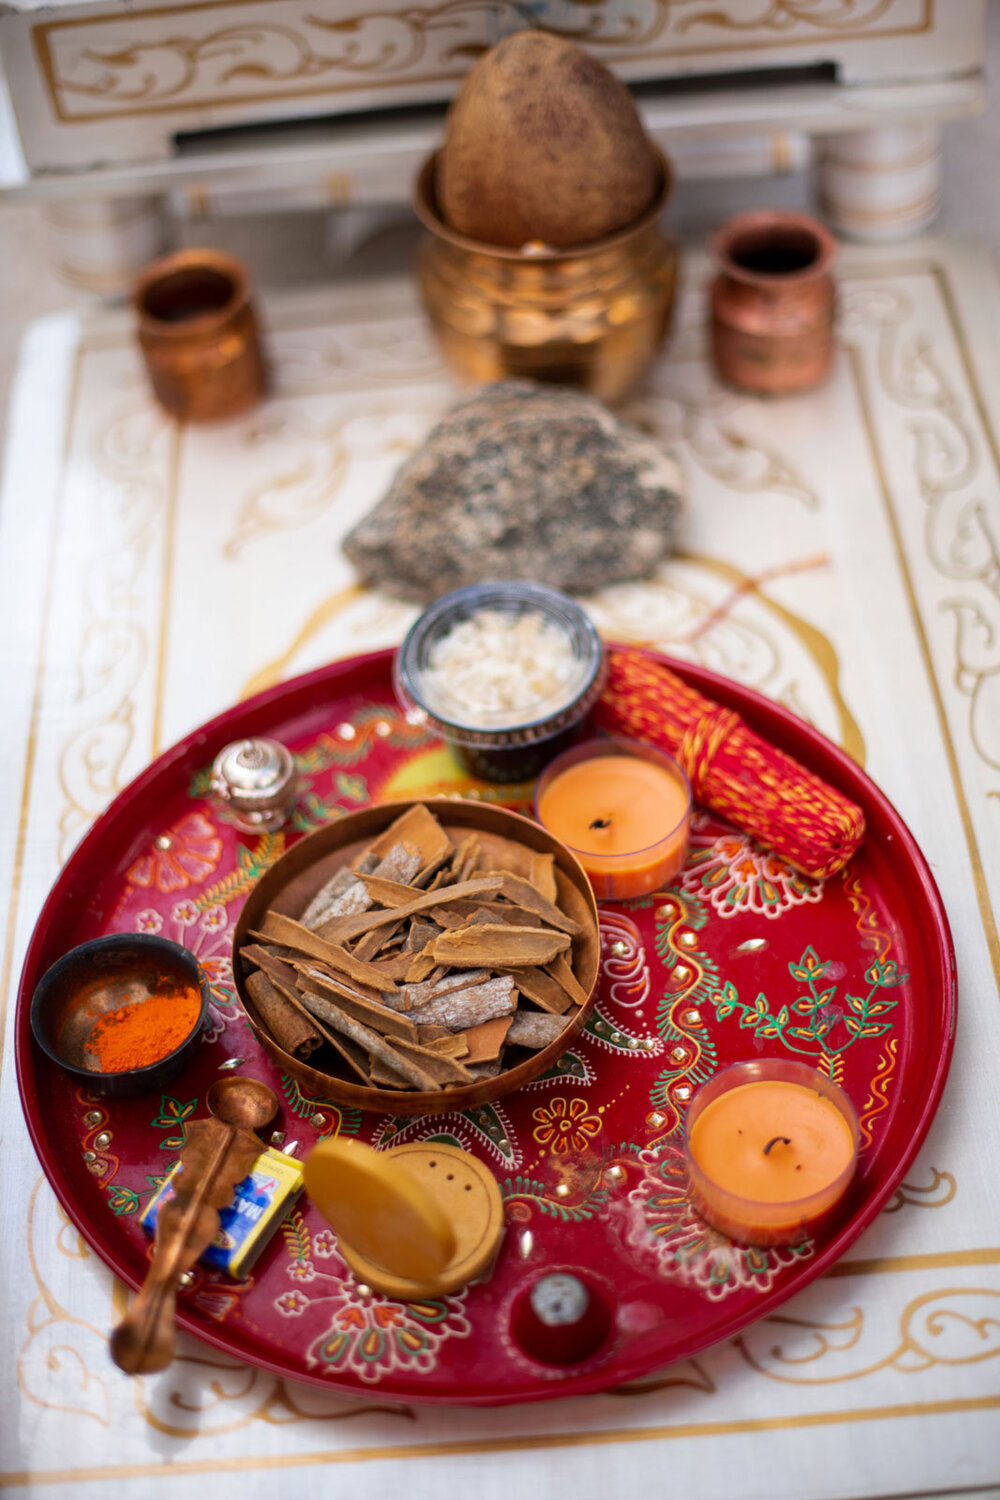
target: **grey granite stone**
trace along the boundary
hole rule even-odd
[[[386,496],[346,537],[343,548],[365,582],[402,598],[425,601],[472,582],[496,578],[531,578],[576,594],[648,574],[672,549],[673,528],[680,506],[680,472],[671,451],[618,419],[597,400],[574,390],[524,381],[505,381],[485,386],[460,401],[402,466]]]

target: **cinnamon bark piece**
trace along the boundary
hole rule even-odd
[[[342,866],[316,893],[298,919],[306,927],[312,930],[335,916],[361,912],[369,908],[371,901],[365,888],[348,867]]]
[[[408,1079],[377,1057],[370,1057],[369,1062],[369,1070],[370,1082],[378,1087],[408,1090],[412,1087]]]
[[[430,914],[443,927],[452,928],[463,924],[480,913],[486,912],[490,920],[511,925],[543,927],[547,925],[542,917],[526,908],[495,900],[485,902],[472,899],[453,900],[447,907],[432,908]]]
[[[491,972],[486,969],[472,971],[464,971],[446,976],[437,980],[405,985],[403,995],[411,1008],[415,1009],[423,1006],[426,1002],[452,990],[467,988],[492,977]]]
[[[416,918],[411,921],[409,930],[403,945],[405,951],[415,955],[420,953],[434,937],[438,935],[441,930],[435,922],[420,918]]]
[[[422,804],[416,804],[401,815],[370,844],[365,854],[383,859],[395,844],[406,841],[417,847],[421,856],[421,870],[452,854],[454,845],[433,814]]]
[[[438,1023],[455,1032],[467,1030],[479,1024],[513,1012],[516,1004],[516,990],[511,976],[501,976],[465,989],[451,990],[435,999],[429,1001],[416,1012],[421,1024]]]
[[[410,958],[407,969],[403,977],[407,985],[425,981],[437,966],[437,962],[431,953],[426,951]]]
[[[441,1086],[430,1074],[411,1059],[400,1054],[378,1033],[334,1007],[326,1023],[369,1054],[378,1058],[403,1076],[417,1089],[435,1091]]]
[[[285,994],[276,987],[265,973],[258,969],[247,977],[246,988],[265,1028],[284,1051],[303,1062],[323,1044],[323,1038],[308,1016]]]
[[[474,902],[464,902],[459,899],[454,902],[453,907],[437,906],[431,908],[429,914],[437,926],[442,929],[448,929],[464,925],[470,911],[462,908],[480,909]]]
[[[385,1035],[416,1041],[418,1037],[416,1025],[404,1015],[391,1009],[376,1005],[351,995],[318,977],[303,975],[299,982],[301,1002],[311,1013],[331,1025],[330,1010],[342,1011]]]
[[[387,923],[407,918],[458,898],[479,896],[487,892],[499,890],[504,882],[501,876],[491,875],[460,883],[443,890],[423,892],[406,905],[386,910],[365,913],[354,917],[337,918],[317,931],[326,942],[337,944],[345,943]]]
[[[561,954],[555,959],[545,966],[546,971],[568,994],[572,1002],[580,1006],[585,1005],[589,997],[577,979],[565,955]]]
[[[402,883],[408,887],[419,871],[423,862],[420,847],[404,840],[391,846],[374,870],[373,875],[386,881]],[[359,878],[366,879],[363,873]]]
[[[474,1079],[493,1078],[498,1076],[502,1069],[502,1060],[498,1058],[470,1065],[467,1069]]]
[[[387,983],[373,966],[358,959],[342,947],[311,931],[292,919],[272,911],[267,911],[261,932],[265,939],[277,942],[310,957],[318,959],[357,982],[381,988],[395,988]],[[362,917],[335,920],[366,920]]]
[[[368,962],[375,958],[398,935],[402,922],[398,920],[394,920],[387,925],[374,928],[355,943],[353,950],[354,956],[361,961]]]
[[[500,872],[502,876],[501,894],[514,903],[534,912],[550,925],[561,931],[575,936],[580,934],[582,930],[581,924],[569,916],[554,903],[546,899],[529,881],[509,872]]]
[[[380,956],[372,960],[372,966],[388,979],[394,983],[408,979],[408,972],[414,961],[414,955],[398,951],[388,956]]]
[[[484,1022],[462,1033],[468,1049],[467,1055],[463,1060],[467,1066],[499,1057],[509,1033],[514,1017],[507,1016]]]
[[[419,1045],[430,1052],[465,1061],[469,1051],[466,1039],[467,1033],[459,1033],[453,1034],[435,1026],[418,1027],[421,1034],[418,1038]],[[427,1039],[426,1033],[438,1031],[439,1029],[445,1033],[441,1038]]]
[[[527,878],[532,886],[546,899],[553,904],[558,904],[557,889],[554,868],[554,855],[531,850],[529,858],[529,872]]]
[[[437,961],[456,967],[482,967],[505,970],[515,968],[545,965],[570,947],[571,940],[568,934],[535,928],[506,926],[502,924],[478,925],[446,931],[427,948]]]
[[[429,1050],[408,1042],[398,1041],[393,1044],[400,1055],[413,1061],[440,1084],[446,1086],[470,1082],[474,1079],[463,1063],[454,1058],[439,1052]]]
[[[263,971],[280,990],[297,997],[296,972],[292,965],[280,957],[277,951],[258,944],[246,944],[240,950],[239,956],[245,966],[251,965]]]
[[[540,1050],[558,1039],[569,1023],[571,1017],[521,1010],[513,1017],[507,1036],[507,1044],[521,1046],[534,1050]]]
[[[395,908],[409,903],[414,899],[415,891],[412,885],[393,879],[384,877],[378,872],[368,875],[362,875],[358,877],[363,883],[374,903],[384,908]]]
[[[545,1011],[556,1014],[563,1014],[573,1004],[573,1000],[559,982],[541,968],[528,968],[511,971],[518,989],[521,994]]]
[[[380,990],[375,986],[361,984],[350,980],[343,973],[332,969],[319,960],[293,955],[287,960],[295,972],[295,993],[298,994],[298,983],[300,974],[322,979],[329,984],[352,997],[380,1005],[389,1004],[391,997],[400,992],[393,990]],[[407,1008],[404,1006],[390,1006],[394,1009]]]

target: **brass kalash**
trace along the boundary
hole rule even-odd
[[[660,187],[643,215],[622,231],[590,243],[559,249],[534,241],[516,250],[479,242],[451,231],[439,215],[434,187],[438,153],[424,164],[416,185],[415,211],[432,236],[420,255],[419,280],[424,302],[446,359],[464,379],[474,383],[513,376],[574,384],[611,403],[631,389],[650,365],[666,333],[675,296],[678,253],[662,232],[658,220],[674,186],[668,165],[662,155]]]

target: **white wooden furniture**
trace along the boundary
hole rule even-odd
[[[738,176],[794,170],[817,153],[822,207],[837,230],[872,241],[905,236],[930,222],[938,205],[940,122],[981,106],[983,0],[566,0],[441,0],[417,6],[406,0],[201,0],[172,6],[157,0],[8,0],[0,5],[0,42],[17,136],[0,165],[0,193],[39,196],[49,202],[62,274],[99,292],[120,286],[162,241],[162,199],[172,192],[181,211],[219,212],[406,202],[417,163],[439,140],[444,106],[475,57],[504,34],[525,25],[542,26],[579,41],[639,88],[641,107],[653,135],[671,155],[681,176]]]

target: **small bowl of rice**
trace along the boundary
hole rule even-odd
[[[397,694],[410,719],[425,723],[449,743],[465,769],[479,780],[508,783],[530,780],[572,740],[599,697],[605,677],[603,649],[595,628],[584,610],[566,594],[537,583],[515,580],[486,582],[465,587],[437,600],[413,624],[397,654],[394,673]]]

